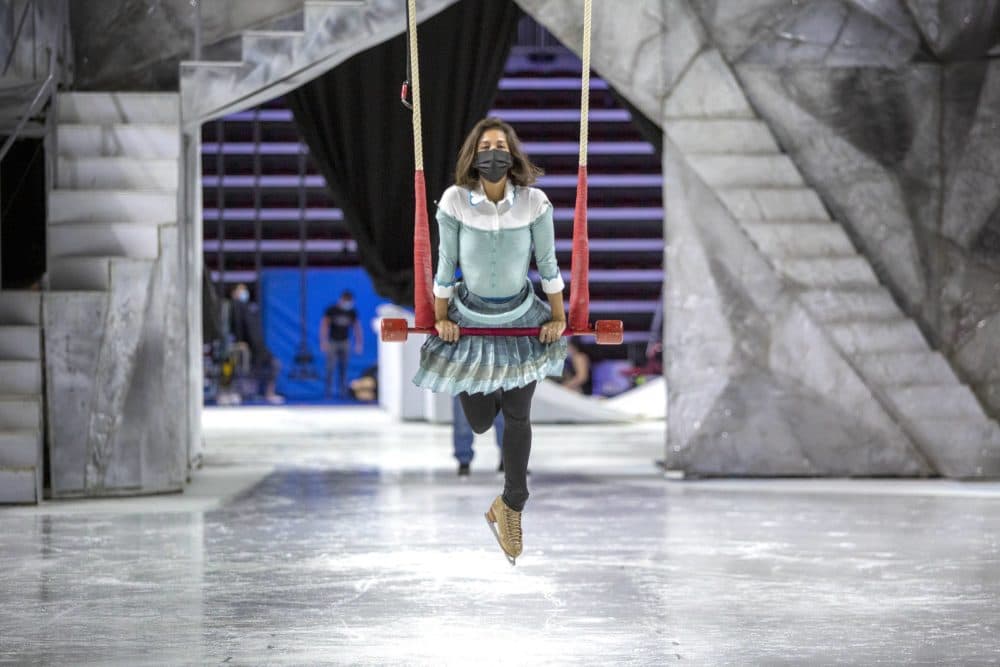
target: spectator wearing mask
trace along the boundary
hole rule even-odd
[[[234,287],[231,293],[230,322],[230,331],[236,343],[245,346],[250,352],[251,366],[259,384],[265,384],[264,399],[272,404],[284,404],[285,398],[276,393],[276,381],[280,368],[280,362],[266,346],[259,306],[250,300],[249,288],[245,284],[241,283]]]

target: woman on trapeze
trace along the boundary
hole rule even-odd
[[[420,367],[413,380],[418,386],[457,395],[475,433],[487,431],[500,411],[506,420],[502,452],[505,480],[503,493],[495,498],[485,516],[511,565],[523,550],[521,515],[528,497],[527,472],[532,437],[530,414],[532,397],[538,380],[561,375],[568,348],[562,335],[567,326],[563,300],[564,283],[556,260],[552,204],[541,190],[531,186],[542,172],[524,153],[513,127],[498,118],[486,118],[477,123],[464,141],[457,158],[455,183],[442,194],[436,216],[440,234],[439,257],[433,285],[436,336],[428,336],[421,349]],[[460,336],[460,327],[540,327],[538,336]],[[537,296],[527,276],[532,249],[548,304]],[[456,266],[462,266],[462,280],[456,282]]]

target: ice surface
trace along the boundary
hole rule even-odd
[[[689,482],[664,479],[653,463],[664,443],[663,422],[618,426],[542,426],[535,429],[529,502],[524,516],[525,552],[512,569],[498,550],[482,516],[500,486],[493,447],[482,451],[467,482],[458,482],[450,455],[450,427],[396,422],[376,409],[233,409],[206,410],[206,464],[186,494],[142,499],[70,501],[0,511],[0,662],[63,664],[555,664],[657,665],[685,661],[689,664],[991,662],[999,649],[1000,485],[979,483],[827,480]],[[232,481],[243,474],[256,483],[241,491]]]

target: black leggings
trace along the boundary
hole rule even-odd
[[[466,416],[474,432],[480,434],[485,432],[492,426],[497,414],[502,410],[505,420],[502,453],[505,474],[504,501],[509,507],[517,511],[522,511],[529,495],[527,487],[527,471],[532,439],[530,419],[531,400],[537,383],[533,382],[525,386],[510,390],[498,390],[489,394],[458,394]]]

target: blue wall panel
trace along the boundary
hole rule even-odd
[[[314,379],[295,378],[296,365],[295,357],[299,351],[303,338],[300,320],[300,272],[296,269],[266,269],[261,274],[261,301],[266,342],[271,351],[280,359],[282,366],[277,385],[278,392],[293,400],[319,400],[323,398],[324,386],[325,358],[320,349],[318,337],[320,321],[326,308],[336,302],[344,289],[350,289],[354,295],[363,335],[363,355],[351,354],[348,375],[351,379],[358,377],[368,367],[377,363],[377,339],[371,325],[377,306],[388,302],[376,294],[367,274],[360,268],[332,268],[328,269],[309,269],[306,273],[306,303],[305,336],[306,345],[313,356],[311,367]]]

